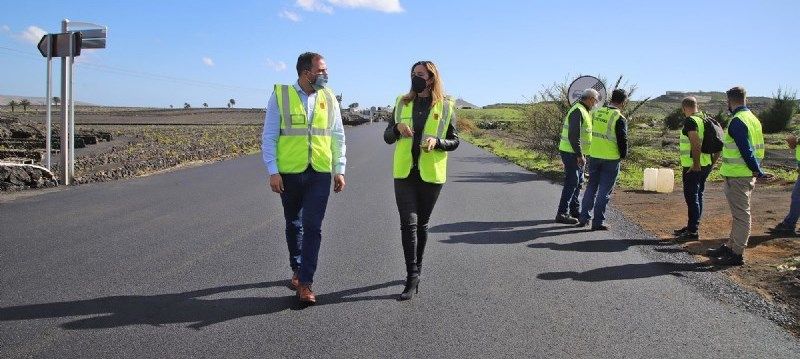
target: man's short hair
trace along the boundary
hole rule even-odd
[[[682,108],[689,108],[693,109],[697,107],[697,101],[695,97],[691,96],[687,96],[682,100],[681,105],[682,103]]]
[[[596,100],[599,100],[599,92],[591,88],[584,90],[581,95],[580,100],[585,100],[589,98],[592,98]]]
[[[726,92],[728,100],[729,100],[736,103],[744,103],[746,96],[746,91],[743,87],[739,86],[737,86],[730,89]]]
[[[311,70],[313,66],[313,61],[320,58],[324,58],[320,54],[312,52],[307,52],[300,54],[297,60],[296,68],[298,76],[305,70]]]
[[[616,89],[612,91],[612,94],[610,99],[610,103],[623,104],[628,98],[627,92],[623,89]]]

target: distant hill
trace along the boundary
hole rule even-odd
[[[661,102],[680,102],[684,98],[688,96],[693,96],[697,99],[699,103],[718,102],[726,102],[726,94],[723,92],[714,91],[706,92],[702,91],[694,92],[668,91],[665,94],[652,99],[652,101]],[[749,103],[757,103],[762,104],[771,102],[773,98],[754,96],[748,96],[747,98]]]
[[[727,98],[724,92],[713,91],[709,92],[699,91],[695,92],[667,91],[665,94],[654,98],[641,108],[641,112],[656,115],[666,115],[673,111],[680,109],[682,98],[689,96],[693,96],[697,99],[701,110],[711,114],[714,114],[720,111],[726,111],[727,107]],[[768,97],[752,96],[748,96],[747,101],[748,105],[754,112],[758,113],[766,109],[772,103],[773,99]]]
[[[472,109],[481,108],[463,99],[459,98],[457,99],[456,100],[456,108],[463,109]]]
[[[19,102],[24,99],[26,99],[31,102],[32,105],[46,105],[46,101],[44,97],[27,96],[9,95],[0,95],[0,105],[5,106],[12,100]],[[98,105],[86,102],[79,101],[75,101],[75,105],[86,106],[96,106]],[[59,94],[54,94],[54,96],[61,97],[57,95]]]
[[[528,104],[514,103],[497,103],[495,104],[491,104],[483,107],[484,109],[505,108],[519,108],[527,105]]]

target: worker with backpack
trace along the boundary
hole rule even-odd
[[[722,129],[714,119],[707,116],[699,109],[696,98],[690,96],[682,99],[682,109],[685,116],[684,125],[681,131],[679,144],[680,152],[680,161],[682,168],[684,197],[687,205],[688,218],[686,226],[674,232],[675,236],[681,239],[695,240],[699,238],[698,232],[703,206],[703,197],[706,181],[722,149]]]

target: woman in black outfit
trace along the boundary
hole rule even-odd
[[[454,151],[459,145],[456,129],[455,103],[451,98],[445,98],[442,84],[437,67],[431,61],[419,61],[412,66],[411,79],[411,89],[408,93],[397,98],[394,115],[384,133],[384,139],[387,144],[395,144],[393,175],[396,201],[400,216],[402,241],[407,273],[405,288],[400,296],[400,300],[412,299],[414,293],[418,293],[423,255],[428,236],[428,223],[442,186],[446,180],[447,162],[447,151]]]

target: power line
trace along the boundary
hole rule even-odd
[[[99,64],[76,62],[76,66],[95,71],[138,78],[160,81],[174,84],[199,87],[203,87],[226,90],[238,90],[267,92],[267,89],[223,84],[164,75],[135,70],[131,70],[123,68]],[[28,58],[34,58],[38,59],[42,57],[33,54],[29,52],[3,46],[0,46],[0,50],[15,52],[9,55],[22,56]]]

